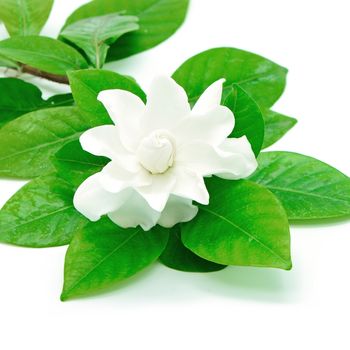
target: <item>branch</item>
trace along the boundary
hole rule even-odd
[[[32,67],[27,65],[22,65],[21,68],[22,72],[28,73],[35,76],[39,77],[55,82],[68,85],[69,83],[67,76],[63,75],[58,75],[45,72]]]

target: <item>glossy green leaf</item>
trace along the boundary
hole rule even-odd
[[[16,62],[6,58],[2,56],[0,56],[0,67],[4,67],[16,69],[19,67],[19,64]]]
[[[39,34],[41,30],[48,18],[54,1],[52,0],[1,0],[1,5],[0,18],[4,23],[8,32],[12,36],[26,36]]]
[[[92,69],[90,70],[84,70],[71,72],[68,74],[73,95],[76,103],[79,108],[86,113],[93,115],[97,115],[104,119],[106,124],[111,122],[110,118],[102,103],[97,100],[97,96],[100,91],[111,89],[120,89],[129,91],[138,96],[145,101],[146,97],[144,93],[135,81],[131,78],[106,70],[96,70]]]
[[[122,229],[105,217],[99,221],[94,223],[90,223],[82,229],[79,233],[75,235],[68,249],[65,262],[65,272],[63,292],[61,296],[62,300],[93,293],[113,286],[118,282],[127,278],[135,274],[155,261],[160,255],[164,249],[168,239],[168,230],[159,227],[155,227],[151,230],[146,232],[139,228]]]
[[[102,170],[102,169],[110,160],[104,157],[97,157],[83,150],[78,139],[65,145],[56,153],[52,159],[54,165],[59,176],[72,184],[76,188],[86,179],[90,176]]]
[[[12,60],[31,66],[40,70],[54,74],[65,75],[67,71],[81,69],[88,67],[87,63],[83,56],[76,50],[70,46],[58,40],[46,37],[36,36],[28,36],[26,37],[15,37],[0,41],[0,55]]]
[[[80,114],[80,112],[74,107],[61,107],[41,110],[24,115],[9,123],[0,129],[0,176],[4,177],[23,178],[31,178],[52,172],[53,168],[50,159],[59,149],[67,143],[78,139],[81,133],[94,126],[100,125],[100,119],[96,116],[89,118]]]
[[[116,43],[112,45],[108,53],[107,60],[110,61],[117,60],[144,51],[157,45],[172,35],[180,27],[184,20],[187,10],[189,0],[120,0],[116,1],[104,0],[94,0],[77,9],[68,19],[65,26],[82,19],[118,12],[123,12],[123,14],[137,16],[139,19],[140,30],[134,32],[128,33],[122,37]]]
[[[182,240],[185,246],[203,258],[220,264],[231,265],[269,267],[291,269],[290,250],[290,240],[288,220],[282,206],[273,194],[261,186],[245,180],[237,181],[227,181],[217,178],[212,178],[207,181],[207,187],[210,194],[210,204],[206,206],[200,205],[199,213],[194,220],[182,225]]]
[[[125,16],[118,13],[111,14],[100,16],[83,19],[73,23],[64,28],[60,35],[63,38],[74,44],[84,51],[92,64],[97,68],[102,67],[105,61],[109,47],[118,39],[123,35],[129,32],[139,29],[138,23],[138,18],[135,16]]]
[[[37,178],[20,189],[5,205],[0,211],[0,242],[29,247],[43,247],[58,246],[68,244],[76,231],[78,230],[89,221],[78,213],[73,206],[72,198],[74,194],[70,185],[66,182],[52,175]]]
[[[283,205],[287,213],[290,220],[312,220],[341,217],[350,215],[350,178],[340,172],[334,168],[316,159],[295,153],[285,152],[267,152],[261,154],[258,159],[259,163],[259,169],[251,176],[251,180],[261,184],[265,186],[277,196]]]
[[[194,103],[209,85],[222,78],[226,79],[224,86],[224,99],[231,90],[232,84],[238,84],[257,102],[260,107],[270,107],[276,102],[283,92],[286,82],[287,69],[286,69],[267,59],[249,52],[233,48],[215,48],[203,52],[189,59],[178,68],[172,77],[185,89],[191,102]]]
[[[177,225],[170,230],[169,240],[165,249],[160,257],[160,261],[165,265],[173,269],[189,272],[209,272],[218,271],[223,269],[227,266],[214,263],[210,261],[204,259],[196,255],[190,250],[184,246],[181,240],[181,229],[180,225]]]
[[[47,100],[42,99],[42,92],[34,85],[15,78],[0,78],[0,127],[1,127],[10,121],[24,114],[40,109],[65,105],[72,104],[72,96],[69,94],[59,95],[53,96]]]
[[[297,122],[296,118],[289,117],[271,110],[265,110],[263,113],[265,124],[265,133],[264,142],[262,148],[266,148],[270,146],[276,142],[284,136]]]
[[[249,141],[255,154],[258,155],[262,146],[264,138],[264,122],[262,114],[259,107],[251,97],[239,86],[235,85],[232,90],[228,95],[224,103],[228,107],[233,111],[235,119],[235,126],[233,132],[229,137],[236,137],[238,138],[245,135]]]

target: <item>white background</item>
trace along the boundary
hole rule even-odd
[[[4,350],[108,349],[170,349],[270,349],[349,349],[350,278],[350,222],[343,223],[314,227],[300,226],[292,228],[292,249],[294,268],[289,272],[265,269],[243,268],[229,268],[217,273],[200,275],[178,272],[156,265],[121,285],[117,290],[100,296],[63,303],[59,301],[64,257],[66,247],[36,250],[0,245],[0,348]],[[287,89],[275,109],[298,118],[300,123],[272,149],[297,151],[316,157],[331,164],[350,175],[349,151],[350,147],[349,131],[350,123],[349,97],[350,65],[349,34],[349,0],[192,0],[187,22],[173,37],[158,47],[107,67],[135,76],[145,88],[154,74],[161,72],[170,74],[187,58],[203,50],[218,46],[232,46],[258,53],[288,67],[290,71]],[[58,0],[43,34],[55,36],[68,14],[85,1],[75,0]],[[0,180],[0,205],[19,187],[20,183]],[[39,80],[40,87],[46,87],[49,94],[63,89]]]

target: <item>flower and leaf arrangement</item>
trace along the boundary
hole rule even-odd
[[[0,78],[0,177],[30,180],[0,209],[0,242],[34,248],[69,245],[65,261],[62,300],[102,291],[131,276],[158,260],[169,268],[192,272],[214,272],[231,265],[291,269],[290,238],[289,223],[350,217],[350,178],[329,165],[307,156],[291,152],[262,150],[277,142],[297,121],[272,109],[284,90],[287,72],[285,68],[261,56],[230,47],[210,49],[188,59],[170,76],[156,76],[147,91],[143,91],[133,78],[102,69],[105,62],[127,57],[156,45],[173,34],[183,21],[188,7],[188,0],[94,0],[78,9],[68,18],[57,39],[40,36],[39,32],[48,18],[53,1],[25,0],[26,7],[12,0],[3,0],[0,16],[11,37],[0,42],[0,65],[69,85],[73,94],[56,95],[44,100],[38,88],[17,78]]]

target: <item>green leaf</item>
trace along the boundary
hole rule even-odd
[[[69,184],[62,180],[52,175],[37,178],[20,189],[5,205],[0,211],[0,241],[11,244],[30,247],[47,247],[64,245],[69,243],[75,232],[88,222],[84,217],[77,212],[73,206],[72,198],[74,194]]]
[[[265,110],[263,113],[265,124],[265,135],[264,142],[262,148],[266,148],[270,146],[276,142],[284,136],[297,122],[296,118],[289,117],[271,110]]]
[[[258,159],[259,167],[257,171],[251,176],[251,180],[261,184],[265,186],[277,196],[283,205],[287,213],[290,220],[312,220],[342,217],[350,215],[350,179],[339,171],[332,167],[316,159],[295,153],[285,152],[267,152],[261,154]]]
[[[235,117],[235,126],[233,132],[229,137],[236,137],[238,138],[245,135],[249,141],[255,154],[258,155],[262,146],[264,138],[264,122],[262,114],[259,107],[251,97],[239,86],[235,85],[231,93],[229,93],[224,103],[224,104],[231,109]]]
[[[273,62],[265,58],[249,52],[233,48],[214,48],[203,52],[189,59],[178,68],[172,77],[184,88],[189,96],[190,102],[194,103],[209,85],[222,78],[226,79],[224,86],[224,99],[231,90],[232,84],[238,84],[257,102],[260,107],[270,107],[276,102],[283,92],[285,87],[287,70]]]
[[[41,30],[48,18],[53,4],[53,0],[1,0],[1,7],[0,18],[4,23],[8,32],[12,36],[26,36],[39,34]]]
[[[1,127],[10,121],[24,114],[40,109],[64,105],[72,103],[72,97],[70,94],[58,95],[52,97],[47,100],[42,99],[42,92],[34,85],[15,78],[0,78],[0,91],[2,92],[0,95],[0,127]]]
[[[40,70],[54,74],[65,75],[67,71],[81,69],[88,67],[87,63],[83,56],[76,50],[70,46],[58,40],[46,37],[34,36],[29,36],[25,37],[15,37],[4,40],[0,42],[0,55],[12,60],[31,66]]]
[[[97,100],[97,96],[100,91],[111,89],[120,89],[129,91],[138,96],[144,101],[146,100],[146,96],[137,83],[131,78],[106,70],[96,70],[92,69],[90,70],[85,70],[70,72],[68,76],[75,101],[77,105],[83,112],[104,118],[106,124],[110,124],[111,120],[107,112],[102,103]]]
[[[137,23],[138,19],[136,16],[124,16],[119,13],[115,13],[106,15],[88,18],[80,20],[66,27],[60,34],[60,36],[82,49],[85,53],[93,65],[97,68],[101,68],[105,62],[108,50],[111,45],[124,34],[139,29],[139,27]]]
[[[118,12],[122,12],[126,15],[138,16],[140,29],[134,32],[128,33],[122,37],[116,43],[112,45],[108,53],[107,60],[110,61],[121,59],[148,49],[153,47],[162,42],[175,33],[184,21],[188,5],[189,0],[121,0],[117,1],[103,0],[95,0],[84,5],[76,10],[68,19],[65,26],[83,19]]]
[[[210,194],[210,204],[207,206],[199,205],[200,210],[195,219],[188,223],[182,225],[182,240],[185,246],[203,258],[220,264],[231,265],[269,267],[291,269],[290,250],[290,240],[288,220],[282,206],[273,194],[261,186],[245,180],[237,181],[226,181],[216,178],[211,178],[207,183],[207,187]]]
[[[13,61],[6,58],[7,57],[0,56],[0,67],[5,67],[9,68],[18,69],[19,65],[19,64]]]
[[[58,174],[62,178],[73,185],[75,189],[86,179],[90,176],[102,170],[102,169],[110,160],[104,157],[97,157],[83,150],[78,140],[76,140],[65,145],[55,154],[52,160]]]
[[[64,286],[61,300],[66,300],[70,298],[84,295],[94,293],[113,286],[118,282],[127,278],[135,274],[152,263],[160,256],[166,245],[168,238],[168,230],[159,227],[155,227],[151,230],[146,232],[139,228],[122,229],[105,217],[95,223],[90,223],[82,229],[79,233],[75,235],[68,249],[65,262]]]
[[[59,149],[67,143],[78,139],[82,132],[95,126],[101,125],[101,122],[97,115],[92,118],[81,115],[77,109],[73,107],[61,107],[41,110],[27,114],[13,121],[8,123],[0,129],[0,176],[4,177],[23,178],[32,178],[52,172],[53,168],[50,159]]]
[[[160,257],[160,261],[165,265],[171,268],[182,271],[191,272],[209,272],[218,271],[223,269],[227,266],[223,265],[217,264],[201,258],[184,246],[181,240],[181,230],[180,225],[177,225],[170,230],[170,234],[169,239],[167,245],[165,249]]]

